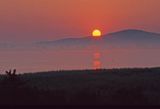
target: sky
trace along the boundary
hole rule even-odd
[[[160,33],[160,25],[159,23],[160,15],[159,11],[160,7],[160,0],[0,0],[0,42],[25,42],[49,40],[54,40],[71,37],[78,37],[87,36],[91,35],[92,30],[96,28],[100,29],[102,32],[104,34],[125,29],[142,29],[147,31],[156,32]]]

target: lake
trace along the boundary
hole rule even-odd
[[[4,71],[7,70],[15,68],[17,69],[18,73],[27,73],[43,71],[60,70],[74,70],[79,69],[77,70],[85,69],[114,68],[125,68],[132,67],[130,68],[137,67],[156,67],[160,66],[160,57],[159,59],[160,54],[160,50],[158,49],[101,49],[97,48],[73,49],[39,49],[33,48],[35,49],[16,49],[0,50],[0,72],[4,74]]]

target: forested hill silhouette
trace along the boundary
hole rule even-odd
[[[125,30],[116,32],[103,35],[101,39],[97,40],[96,40],[90,36],[86,37],[78,38],[69,38],[53,41],[44,41],[36,43],[38,46],[53,47],[85,47],[90,45],[94,45],[96,44],[97,46],[111,48],[126,48],[130,47],[137,48],[160,48],[160,34],[151,32],[149,32],[141,30],[131,29],[127,29],[129,30]]]
[[[33,73],[29,73],[25,74],[17,75],[13,78],[12,76],[6,75],[0,75],[0,105],[36,105],[40,106],[45,105],[56,105],[60,106],[65,105],[65,106],[69,105],[73,105],[73,106],[77,105],[84,106],[88,105],[95,106],[111,105],[138,106],[140,105],[147,106],[151,105],[154,106],[160,105],[160,92],[159,94],[160,88],[160,68],[137,68],[129,69],[131,68],[119,69],[110,69],[88,70],[80,70],[60,71],[56,71]]]

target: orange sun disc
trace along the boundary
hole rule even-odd
[[[96,29],[94,31],[93,29],[92,35],[93,37],[97,37],[97,38],[102,36],[102,34],[100,30]]]

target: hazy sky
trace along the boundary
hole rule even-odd
[[[159,9],[160,11],[160,0],[0,0],[0,42],[5,41],[27,41],[52,40],[64,38],[69,37],[78,37],[90,35],[91,31],[95,28],[99,28],[105,33],[131,28],[144,29],[148,31],[160,32],[160,26],[159,22],[160,16]]]

